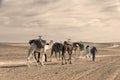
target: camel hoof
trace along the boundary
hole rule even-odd
[[[64,65],[64,63],[61,64]]]
[[[64,63],[67,64],[67,62]]]

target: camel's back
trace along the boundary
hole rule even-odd
[[[30,40],[29,42],[30,46],[32,43],[36,44],[38,48],[43,48],[46,44],[46,40],[32,39],[34,40]]]

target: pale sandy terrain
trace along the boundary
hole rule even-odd
[[[7,44],[3,43],[5,44],[0,44],[0,80],[120,80],[120,47],[116,48],[108,48],[112,45],[108,44],[100,44],[96,45],[98,49],[97,57],[95,62],[93,62],[90,60],[86,60],[85,55],[84,57],[81,61],[81,59],[75,59],[75,54],[72,55],[72,64],[61,65],[61,61],[56,61],[56,60],[53,55],[53,61],[51,62],[49,62],[50,59],[49,58],[50,51],[48,51],[48,58],[48,62],[45,63],[45,66],[40,66],[42,65],[36,66],[34,62],[32,63],[30,68],[27,67],[26,63],[26,59],[28,47],[28,44]]]

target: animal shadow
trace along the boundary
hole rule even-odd
[[[20,67],[24,67],[28,66],[24,64],[22,65],[10,65],[0,66],[0,68],[16,68]]]

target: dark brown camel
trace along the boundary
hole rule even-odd
[[[59,53],[59,61],[60,59],[61,54],[63,46],[63,45],[64,44],[57,42],[53,44],[51,52],[50,59],[52,58],[53,53],[55,53],[55,56],[57,60],[57,53]],[[51,61],[52,61],[52,60],[51,59]]]
[[[70,64],[72,64],[71,59],[72,52],[73,48],[73,45],[72,44],[68,44],[67,40],[66,42],[65,40],[62,50],[62,65],[64,65],[63,59],[64,61],[65,59],[65,64],[67,64],[66,55],[65,57],[66,51],[69,55],[69,59],[68,59]]]

